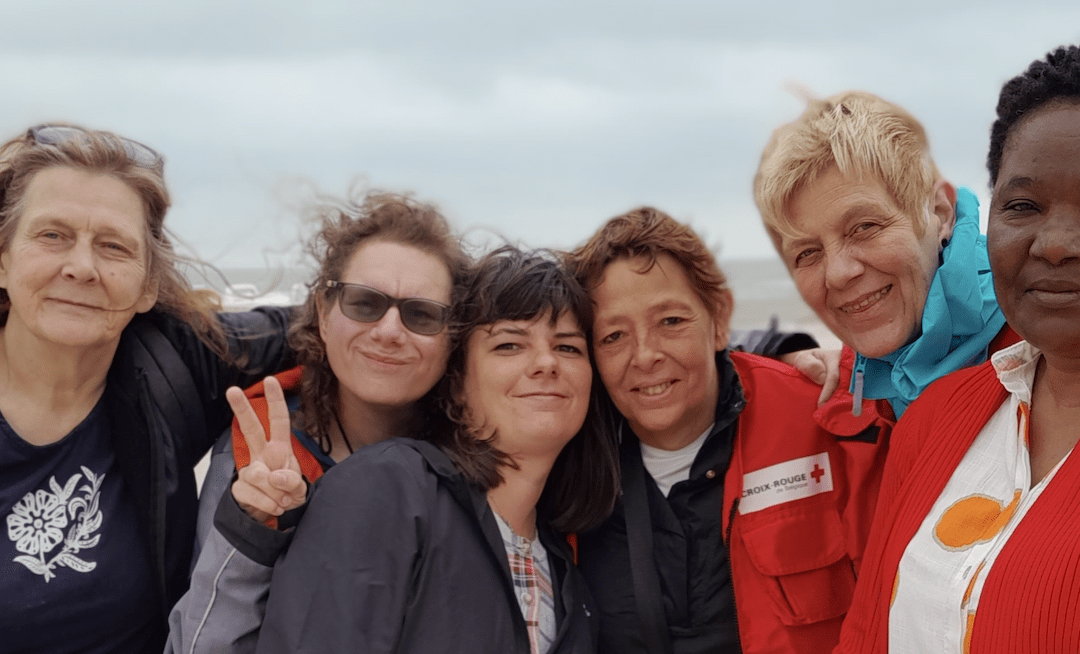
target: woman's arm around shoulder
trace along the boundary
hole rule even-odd
[[[171,341],[191,370],[197,384],[211,384],[214,391],[212,395],[224,401],[224,390],[230,386],[248,387],[268,375],[294,365],[294,356],[287,343],[287,333],[293,312],[290,307],[261,307],[250,311],[217,313],[215,317],[224,332],[226,348],[233,359],[232,363],[225,362],[189,325],[166,314],[153,311],[146,315]]]
[[[189,454],[193,461],[198,460],[218,435],[231,423],[232,413],[225,398],[225,391],[231,386],[248,387],[265,376],[294,365],[295,356],[287,344],[287,332],[292,309],[280,307],[266,307],[247,312],[216,314],[226,336],[226,346],[233,360],[226,361],[187,324],[167,314],[155,310],[136,316],[127,330],[147,349],[150,359],[145,366],[147,374],[162,376],[180,404],[180,411],[190,419],[203,421],[205,429],[186,429],[175,435],[177,446],[185,450],[190,446]],[[158,397],[154,396],[159,403],[172,401],[167,397]]]

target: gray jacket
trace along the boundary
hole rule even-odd
[[[173,608],[169,618],[169,634],[165,654],[216,654],[254,652],[264,613],[273,570],[273,561],[287,544],[288,535],[259,525],[239,509],[228,490],[235,470],[230,430],[223,434],[212,450],[210,464],[201,492],[197,529],[196,556],[189,590]],[[212,524],[220,499],[236,510],[231,518],[242,523],[251,522],[250,528],[264,532],[261,539],[272,538],[277,540],[277,546],[262,547],[262,555],[271,559],[267,565],[257,562],[235,547],[219,528]]]

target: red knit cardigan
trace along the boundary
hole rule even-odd
[[[880,499],[851,609],[844,624],[837,653],[862,654],[887,651],[889,609],[898,565],[906,548],[981,429],[1009,395],[998,380],[990,362],[954,373],[933,384],[912,404],[895,429],[880,492]],[[1014,531],[985,580],[972,631],[969,654],[1075,654],[1080,651],[1080,456],[1070,456]]]

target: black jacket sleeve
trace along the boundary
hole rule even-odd
[[[281,553],[287,549],[292,536],[292,531],[280,530],[268,527],[254,519],[239,507],[232,493],[231,485],[222,493],[214,516],[213,524],[227,541],[248,558],[264,566],[273,566]],[[291,520],[294,525],[299,522],[298,516],[306,510],[307,504],[284,514],[292,515]]]
[[[189,460],[196,461],[212,446],[214,439],[230,426],[233,414],[225,398],[225,391],[231,386],[248,387],[266,376],[295,365],[295,356],[287,344],[287,332],[292,312],[289,307],[264,307],[247,312],[221,313],[217,316],[225,331],[228,349],[235,359],[234,363],[226,362],[207,346],[189,326],[164,314],[152,312],[149,316],[175,348],[189,369],[202,405],[201,409],[205,422],[205,430],[194,435],[177,435],[177,447],[182,449],[187,445]]]
[[[732,329],[729,344],[729,349],[775,358],[787,353],[820,347],[817,341],[809,334],[798,332],[781,332],[778,328],[778,321],[776,316],[772,316],[768,326],[764,329],[740,330]]]

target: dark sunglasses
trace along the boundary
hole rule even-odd
[[[85,138],[89,132],[81,128],[71,126],[46,124],[30,128],[28,132],[38,145],[54,145],[80,138]],[[136,141],[122,137],[118,137],[132,163],[141,167],[156,170],[163,168],[164,162],[164,157],[152,148]]]
[[[412,332],[424,335],[436,335],[445,328],[449,318],[449,307],[439,302],[418,298],[395,298],[373,288],[364,285],[331,281],[326,281],[326,287],[340,289],[339,304],[342,314],[353,320],[364,323],[371,323],[379,321],[393,305],[398,307],[402,324]]]

